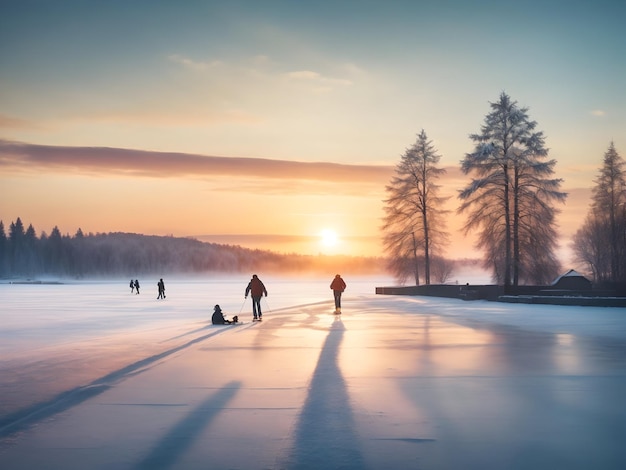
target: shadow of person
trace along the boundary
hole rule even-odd
[[[284,468],[297,469],[319,469],[326,468],[359,469],[365,468],[345,382],[338,365],[338,358],[345,328],[341,320],[336,319],[333,323],[322,349],[310,384],[306,400],[298,420],[293,446],[284,464]]]
[[[135,466],[135,470],[162,470],[175,468],[178,461],[192,445],[203,430],[225,407],[228,402],[233,398],[241,387],[241,383],[236,380],[227,384],[216,393],[211,395],[196,407],[186,416],[168,431],[146,456]]]

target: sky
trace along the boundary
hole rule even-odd
[[[55,225],[64,233],[129,232],[192,237],[290,253],[380,255],[383,199],[395,165],[423,128],[433,143],[448,174],[440,180],[442,196],[448,196],[449,257],[478,257],[472,238],[459,232],[465,217],[456,215],[458,191],[470,182],[459,170],[460,160],[474,148],[468,135],[479,132],[491,103],[504,91],[525,108],[544,136],[568,199],[558,219],[563,257],[572,234],[581,226],[588,208],[590,190],[611,141],[622,156],[626,156],[626,62],[625,1],[316,1],[62,1],[0,2],[0,216],[6,227],[17,218],[48,234]]]

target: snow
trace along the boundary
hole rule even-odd
[[[549,469],[626,468],[626,309],[509,304],[424,297],[376,296],[373,287],[392,284],[389,279],[346,278],[342,316],[334,316],[330,279],[284,279],[261,276],[270,294],[263,300],[264,322],[252,323],[250,298],[244,303],[243,293],[249,278],[165,280],[167,299],[157,300],[156,280],[141,279],[141,295],[130,294],[127,280],[45,285],[0,285],[0,466],[4,469],[419,469],[464,468]],[[234,326],[212,326],[209,320],[214,304],[219,303],[227,317],[238,314],[245,323]]]

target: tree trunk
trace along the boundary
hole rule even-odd
[[[619,277],[619,265],[617,251],[618,253],[618,236],[616,220],[616,215],[615,192],[612,188],[611,193],[610,221],[611,239],[611,246],[610,250],[611,256],[611,273],[610,280],[614,283],[618,281]]]
[[[510,191],[509,182],[508,165],[504,164],[503,168],[504,176],[504,199],[505,221],[505,250],[504,283],[504,294],[510,294],[511,278],[511,266],[512,262],[511,249],[512,244],[511,241],[511,225],[510,202],[509,195]]]
[[[417,243],[416,239],[415,234],[416,233],[412,232],[413,248],[414,271],[415,279],[415,285],[418,286],[420,285],[419,274],[419,269],[417,251]]]
[[[422,211],[423,218],[424,234],[424,245],[425,267],[425,284],[430,286],[430,257],[429,228],[426,207]]]
[[[519,169],[515,168],[514,176],[513,201],[513,278],[513,286],[518,286],[519,282],[520,251],[519,228]]]

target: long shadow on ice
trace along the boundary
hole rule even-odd
[[[192,410],[186,417],[179,422],[154,446],[152,451],[135,466],[135,470],[163,470],[175,467],[179,460],[192,445],[200,434],[225,407],[241,387],[241,382],[233,381],[214,394],[209,397]]]
[[[214,325],[209,321],[208,323],[203,326],[189,331],[167,339],[161,341],[161,343],[163,343],[171,341],[182,338],[183,337],[192,335],[204,331],[213,327]]]
[[[307,398],[297,424],[294,443],[287,460],[280,468],[299,469],[321,469],[325,468],[346,469],[365,469],[364,461],[360,449],[346,385],[338,365],[338,358],[345,328],[341,320],[336,320],[333,325],[324,343],[309,389]]]
[[[213,332],[199,337],[160,353],[135,362],[95,380],[84,386],[80,386],[61,393],[49,400],[38,403],[0,418],[0,438],[10,435],[67,410],[107,390],[120,381],[131,376],[141,373],[159,361],[169,356],[227,330],[221,328]]]

